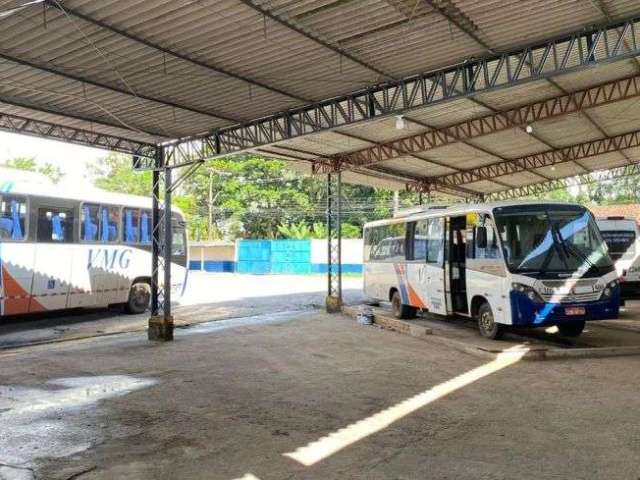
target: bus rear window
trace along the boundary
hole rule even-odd
[[[5,195],[0,198],[0,240],[4,240],[23,241],[26,237],[26,216],[27,208],[26,201],[18,197]]]

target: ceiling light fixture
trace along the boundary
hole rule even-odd
[[[406,126],[406,123],[402,115],[400,115],[396,117],[395,127],[399,130],[403,130]]]
[[[530,125],[526,125],[525,129],[526,133],[531,134],[533,131],[533,127]]]

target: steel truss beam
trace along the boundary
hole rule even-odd
[[[167,157],[177,164],[208,159],[249,150],[301,136],[320,132],[379,117],[404,113],[415,109],[472,95],[583,69],[590,66],[640,55],[640,46],[636,40],[636,31],[640,26],[640,18],[614,23],[508,53],[469,61],[450,68],[389,82],[348,95],[342,96],[231,127],[221,128],[210,134],[188,138],[167,145]],[[195,158],[185,158],[182,154],[185,144],[195,144],[186,150],[197,151]]]
[[[551,181],[527,185],[509,190],[490,194],[485,196],[484,199],[495,201],[531,196],[536,196],[553,191],[574,186],[585,185],[596,183],[627,177],[636,176],[640,176],[640,164],[635,163],[612,169],[586,173],[578,176],[551,180]]]
[[[417,183],[424,185],[434,184],[444,186],[455,187],[479,181],[491,181],[495,178],[521,172],[578,160],[640,146],[640,130],[619,135],[551,150],[522,157],[436,177],[428,178]]]
[[[430,130],[422,133],[380,144],[347,154],[332,156],[331,161],[319,160],[317,170],[324,173],[336,169],[349,169],[351,165],[360,166],[367,166],[408,155],[425,152],[435,148],[480,137],[543,120],[579,112],[592,108],[640,96],[640,75],[636,75],[519,107],[501,112],[497,112],[481,117],[464,121],[450,126]]]
[[[68,127],[48,122],[30,119],[16,115],[0,113],[0,130],[8,132],[58,140],[74,144],[99,148],[133,155],[139,158],[154,159],[157,151],[156,145],[136,141],[116,136],[103,134],[73,127]]]

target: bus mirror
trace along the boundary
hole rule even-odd
[[[487,248],[487,231],[486,227],[476,227],[476,247],[482,249]]]

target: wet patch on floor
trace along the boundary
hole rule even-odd
[[[46,383],[43,388],[34,388],[15,385],[0,385],[0,476],[0,480],[27,480],[35,478],[33,467],[39,458],[60,458],[69,456],[88,449],[102,440],[101,426],[91,420],[97,403],[103,400],[124,395],[134,391],[150,387],[158,383],[152,379],[131,377],[126,375],[78,377],[55,379]],[[81,412],[83,420],[77,421],[76,412]]]
[[[261,314],[252,316],[213,321],[191,325],[187,327],[177,329],[175,334],[180,336],[189,335],[204,334],[211,333],[232,328],[256,326],[279,323],[284,323],[299,318],[301,314],[308,313],[310,310],[297,310],[293,311],[280,312],[269,314]]]

